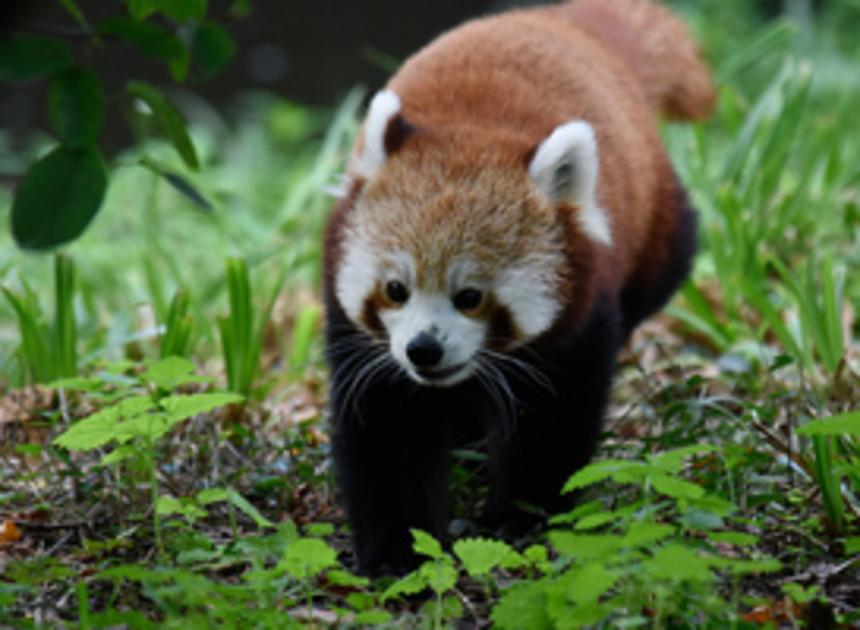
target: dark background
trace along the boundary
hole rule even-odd
[[[410,2],[391,0],[252,0],[252,12],[246,17],[231,20],[227,15],[229,0],[210,0],[210,13],[231,32],[239,50],[228,66],[213,80],[189,87],[217,108],[224,109],[238,93],[251,89],[264,89],[305,104],[332,105],[358,82],[374,90],[384,83],[392,67],[441,32],[469,18],[515,6],[538,3],[533,0],[436,0],[429,2]],[[119,42],[109,42],[90,59],[85,57],[93,53],[57,0],[0,0],[0,37],[19,30],[60,36],[73,45],[76,55],[92,63],[105,88],[109,106],[103,136],[107,150],[115,150],[132,140],[118,109],[122,87],[129,76],[168,86],[172,82],[163,64],[150,60]],[[23,138],[28,130],[44,127],[45,81],[24,85],[0,84],[0,129],[13,131],[14,137]],[[122,0],[86,0],[80,3],[92,23],[123,12]],[[779,10],[783,0],[758,0],[757,4],[770,14]]]

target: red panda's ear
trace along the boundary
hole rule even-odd
[[[377,93],[371,101],[364,124],[362,145],[360,151],[356,156],[354,167],[358,174],[367,179],[371,178],[384,163],[389,156],[400,147],[413,128],[400,114],[401,104],[399,97],[391,90],[386,89]]]
[[[560,125],[538,145],[528,167],[529,176],[541,194],[548,198],[553,204],[568,203],[578,208],[577,218],[584,232],[594,240],[611,246],[612,238],[609,217],[599,203],[597,197],[597,185],[599,169],[598,147],[593,129],[586,121],[576,120]]]

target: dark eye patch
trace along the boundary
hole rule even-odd
[[[472,288],[466,288],[457,292],[452,299],[454,305],[458,310],[465,311],[470,311],[479,307],[483,300],[483,292],[478,289]]]
[[[401,282],[396,280],[391,280],[387,282],[385,289],[387,297],[393,302],[399,304],[405,303],[409,298],[409,291],[405,285]]]

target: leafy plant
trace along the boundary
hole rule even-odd
[[[140,377],[135,380],[121,399],[73,425],[53,440],[54,444],[71,451],[87,451],[111,445],[114,449],[102,457],[102,465],[126,463],[131,470],[145,470],[148,479],[153,507],[159,506],[160,497],[156,461],[156,445],[175,425],[193,416],[242,401],[242,397],[235,393],[219,392],[188,394],[170,394],[179,386],[191,383],[200,383],[202,379],[194,374],[194,365],[186,359],[170,357],[152,364]],[[157,549],[160,555],[164,554],[160,516],[166,511],[162,505],[162,510],[153,509],[153,525]],[[90,388],[92,381],[61,382],[54,385],[71,389],[78,387]]]
[[[222,349],[226,367],[228,388],[241,394],[246,397],[250,395],[259,367],[260,355],[266,324],[282,280],[277,281],[268,303],[263,309],[256,310],[252,301],[250,276],[245,259],[231,258],[227,260],[226,270],[227,286],[229,298],[229,315],[218,320]]]
[[[0,43],[0,82],[48,81],[47,111],[50,128],[57,141],[54,149],[30,165],[15,195],[11,216],[11,232],[21,248],[40,250],[52,248],[77,238],[89,225],[101,207],[108,187],[109,175],[99,143],[104,120],[105,98],[101,79],[89,66],[76,63],[66,43],[54,36],[17,33]],[[124,13],[91,24],[75,0],[63,0],[62,5],[77,26],[68,32],[91,53],[122,41],[145,56],[166,64],[174,81],[183,82],[190,76],[200,81],[215,76],[233,57],[235,49],[232,39],[223,26],[207,18],[207,1],[165,2],[158,0],[127,0]],[[128,97],[143,104],[162,132],[172,143],[189,169],[198,170],[199,162],[194,145],[188,134],[184,118],[155,85],[130,78],[125,89]],[[178,189],[195,190],[180,174],[157,171]],[[232,16],[247,13],[247,3],[238,8],[236,4]]]
[[[23,291],[19,296],[6,286],[0,287],[16,314],[21,342],[18,352],[24,367],[25,382],[45,383],[58,378],[75,376],[77,369],[77,331],[74,304],[76,271],[72,259],[64,255],[56,255],[54,262],[55,315],[53,326],[48,326],[43,320],[37,298],[26,282],[22,280]]]

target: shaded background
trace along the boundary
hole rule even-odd
[[[220,110],[229,105],[240,92],[261,88],[307,105],[329,105],[338,101],[348,89],[360,82],[373,89],[381,86],[396,64],[438,34],[468,18],[516,6],[539,4],[533,0],[435,0],[431,2],[400,2],[389,0],[317,0],[313,1],[253,0],[251,15],[238,19],[227,18],[228,0],[210,0],[211,14],[231,32],[238,47],[237,55],[215,79],[198,85],[190,84],[192,90]],[[132,142],[131,134],[116,105],[128,76],[163,84],[171,82],[163,62],[149,60],[119,42],[108,42],[109,54],[98,54],[91,60],[95,71],[103,82],[109,99],[102,144],[110,153]],[[17,30],[61,36],[73,45],[77,55],[85,54],[84,38],[77,47],[75,25],[56,0],[4,0],[0,5],[0,37]],[[29,129],[46,127],[44,109],[46,81],[36,81],[29,85],[0,84],[0,129],[12,130],[19,139]],[[85,3],[86,14],[94,23],[121,12],[118,0],[91,0]],[[796,5],[809,7],[809,2],[792,0],[750,0],[749,5],[767,16]]]

